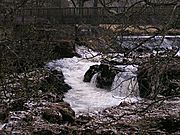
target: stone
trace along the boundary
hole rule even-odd
[[[65,96],[61,95],[58,95],[51,93],[48,92],[48,93],[43,94],[41,98],[42,99],[53,103],[58,102],[62,102],[63,101],[63,97]]]
[[[71,122],[69,123],[74,122],[75,118],[75,113],[72,109],[68,103],[64,102],[60,102],[58,103],[54,103],[50,105],[50,108],[53,110],[55,110],[61,113],[62,117],[62,121],[65,122]]]
[[[7,105],[1,104],[0,105],[0,121],[3,121],[8,117],[9,111],[7,107]]]
[[[170,134],[174,133],[175,132],[180,131],[180,118],[174,117],[170,116],[172,117],[169,116],[164,118],[159,119],[158,126],[159,124],[160,129],[169,133]]]
[[[101,64],[99,65],[95,65],[91,66],[87,72],[85,73],[84,78],[84,82],[90,82],[92,78],[95,74],[98,74],[96,80],[96,87],[100,88],[109,89],[111,88],[112,84],[117,73],[121,71],[120,70],[109,64]]]
[[[68,91],[68,90],[72,88],[67,84],[64,81],[64,76],[62,72],[63,71],[51,70],[49,75],[43,79],[43,80],[39,86],[39,90],[42,90],[45,94],[45,92],[49,92],[61,95]]]
[[[115,77],[117,73],[119,73],[121,70],[117,68],[112,65],[104,63],[99,64],[101,65],[95,65],[91,66],[87,72],[85,73],[84,78],[84,82],[90,82],[94,75],[97,74],[98,74],[96,80],[96,87],[106,89],[110,89],[114,80]]]
[[[33,135],[56,135],[56,134],[49,130],[45,129],[43,130],[35,131],[34,130]]]
[[[108,65],[101,64],[99,68],[100,70],[100,71],[97,77],[97,82],[96,86],[99,88],[110,89],[114,80],[115,76],[117,73],[115,70]]]
[[[95,74],[99,72],[99,65],[92,65],[94,66],[90,66],[90,67],[87,72],[86,72],[84,76],[84,80],[82,81],[86,82],[90,82],[92,78]]]
[[[60,58],[71,58],[77,55],[76,51],[75,50],[75,46],[72,42],[64,40],[60,40],[62,41],[58,41],[54,44],[54,48],[52,49],[52,53],[53,57],[57,59]]]
[[[16,99],[9,104],[9,110],[14,111],[23,111],[25,109],[24,105],[26,102],[27,101],[23,98],[18,98],[20,99]]]
[[[54,109],[50,108],[46,108],[48,109],[44,109],[42,113],[42,118],[46,120],[51,123],[54,123],[61,124],[63,119],[62,120],[62,115],[58,110],[53,108]]]

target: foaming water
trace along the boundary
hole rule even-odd
[[[85,60],[83,60],[79,58],[73,57],[75,58],[67,58],[49,63],[49,67],[52,67],[58,70],[62,70],[65,77],[65,82],[70,85],[72,89],[68,91],[65,95],[64,101],[68,102],[76,113],[81,112],[87,112],[98,111],[104,108],[105,108],[118,105],[120,105],[118,104],[123,101],[118,98],[114,98],[117,93],[116,93],[102,89],[96,88],[95,85],[95,79],[97,75],[97,74],[92,78],[91,83],[87,83],[83,82],[83,78],[85,73],[89,68],[91,66],[95,64],[99,64],[100,63],[96,63]],[[131,102],[135,101],[136,99],[129,98],[128,101],[131,100]]]
[[[97,78],[98,74],[97,72],[96,75],[95,73],[90,82],[93,86],[96,86],[97,82]]]
[[[116,75],[114,79],[114,82],[113,82],[111,90],[116,94],[116,97],[128,97],[130,98],[137,97],[139,96],[139,92],[138,88],[139,90],[138,86],[136,73],[135,75],[134,73],[127,71],[129,72],[121,72]]]

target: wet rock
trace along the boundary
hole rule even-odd
[[[108,65],[101,64],[99,67],[100,72],[99,73],[97,77],[97,82],[96,86],[99,88],[110,89],[114,80],[115,77],[117,73],[117,71],[112,68]]]
[[[92,78],[95,74],[99,72],[99,65],[92,65],[94,66],[90,66],[89,70],[85,73],[84,78],[84,80],[82,81],[86,82],[90,82]]]
[[[85,73],[84,77],[84,81],[86,82],[90,82],[94,75],[97,74],[98,74],[96,80],[96,87],[100,88],[109,89],[110,89],[114,80],[114,78],[119,71],[119,69],[112,66],[113,65],[105,64],[101,64],[99,65],[95,65],[91,66],[89,70]]]

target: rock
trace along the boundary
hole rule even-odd
[[[110,89],[114,80],[116,74],[117,74],[116,70],[115,70],[108,65],[101,64],[99,67],[100,72],[99,73],[97,77],[97,82],[96,86],[99,88]]]
[[[99,65],[92,65],[94,66],[90,66],[89,70],[85,73],[84,78],[84,80],[82,81],[86,82],[90,82],[92,78],[95,74],[99,72]]]
[[[114,78],[119,71],[118,69],[108,64],[101,64],[99,65],[95,65],[91,66],[87,72],[85,73],[84,78],[84,82],[90,82],[93,76],[97,73],[98,73],[96,80],[96,87],[100,88],[109,89],[111,88],[109,87],[111,87],[114,80]]]
[[[92,117],[88,115],[79,115],[77,120],[76,121],[77,124],[85,124],[89,122],[91,119],[92,121]]]
[[[38,131],[34,131],[33,134],[34,135],[56,135],[56,134],[49,130],[46,129],[42,130],[44,129]]]
[[[43,94],[41,98],[42,99],[53,103],[58,102],[62,102],[63,100],[64,95],[63,97],[63,95],[59,95],[51,93],[48,92],[48,93]]]
[[[169,133],[170,134],[174,133],[175,132],[180,131],[180,118],[174,117],[167,117],[163,118],[159,119],[159,120],[158,124],[160,129]]]
[[[9,110],[14,111],[21,111],[25,109],[24,104],[25,102],[26,104],[26,100],[23,98],[18,98],[20,99],[16,99],[9,104]]]
[[[9,113],[7,106],[8,105],[0,104],[0,121],[4,121],[7,117]]]
[[[68,90],[72,88],[67,84],[64,81],[64,76],[62,72],[63,71],[51,70],[49,76],[45,77],[44,79],[39,86],[39,90],[41,90],[45,93],[46,92],[50,92],[61,95],[68,91]]]
[[[58,110],[53,108],[54,109],[50,108],[46,108],[48,109],[44,109],[42,113],[42,118],[46,120],[51,123],[54,123],[61,124],[63,119],[62,120],[62,115]]]
[[[54,110],[61,113],[63,122],[71,122],[69,123],[74,122],[75,118],[75,113],[71,108],[69,104],[65,102],[62,102],[58,103],[54,103],[50,105],[50,109]]]
[[[99,131],[97,131],[95,132],[99,135],[118,135],[117,132],[117,131],[109,129],[103,129]]]
[[[64,40],[60,41],[58,41],[55,45],[52,51],[53,57],[57,59],[60,58],[71,58],[77,55],[77,54],[75,50],[75,46],[72,42]]]

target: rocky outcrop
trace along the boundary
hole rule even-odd
[[[75,50],[75,46],[72,42],[63,40],[61,41],[55,42],[53,46],[55,47],[52,49],[52,54],[55,59],[62,58],[71,58],[75,56],[79,56],[78,55]]]
[[[87,72],[86,72],[84,76],[84,80],[82,81],[86,82],[90,82],[92,78],[95,74],[99,72],[99,65],[92,65],[94,66],[90,66],[90,67]]]
[[[75,118],[75,113],[67,102],[62,102],[58,103],[55,103],[50,105],[50,108],[53,110],[55,110],[61,113],[62,117],[62,120],[65,122],[74,122]]]
[[[65,102],[58,102],[60,103],[55,103],[51,104],[46,108],[42,111],[42,118],[46,120],[51,123],[62,124],[64,122],[73,122],[75,118],[75,113],[71,108],[69,104]]]
[[[96,87],[100,88],[109,89],[110,89],[114,80],[114,78],[119,71],[120,71],[119,69],[107,64],[101,64],[99,65],[95,65],[91,66],[87,72],[85,73],[84,78],[84,82],[90,82],[94,75],[97,74],[96,83]]]
[[[13,86],[14,81],[10,79],[11,85],[11,89],[21,89],[25,90],[15,93],[19,98],[15,97],[15,100],[11,97],[6,99],[10,103],[0,105],[0,122],[4,122],[3,126],[0,125],[0,133],[4,134],[7,132],[8,134],[17,133],[29,133],[29,131],[23,130],[21,129],[27,127],[27,125],[31,128],[33,133],[48,133],[52,132],[54,135],[54,131],[48,129],[49,125],[56,124],[60,125],[66,123],[73,123],[75,118],[75,113],[71,108],[69,104],[63,101],[63,97],[64,93],[68,91],[71,87],[64,82],[64,76],[62,72],[53,69],[49,70],[45,69],[39,69],[34,72],[27,73],[25,77],[23,73],[17,76],[20,78],[16,78],[20,84],[22,80],[27,82],[26,88],[21,85],[21,88],[18,84]],[[20,98],[20,94],[24,94],[24,96]],[[39,126],[40,130],[36,128]]]
[[[49,92],[55,93],[61,95],[68,91],[68,90],[72,88],[67,84],[64,81],[64,76],[62,72],[63,71],[59,71],[52,69],[50,71],[50,74],[43,79],[41,83],[40,83],[38,87],[40,88],[38,89],[44,92],[42,93]]]
[[[98,74],[97,78],[97,82],[96,86],[99,88],[101,88],[110,89],[114,80],[115,77],[117,73],[117,70],[116,70],[112,68],[108,65],[103,65],[102,63],[99,67],[100,72]]]
[[[39,134],[37,135],[44,134],[53,134],[53,135],[57,133],[60,134],[62,130],[66,130],[60,128],[65,124],[70,124],[74,123],[75,119],[75,114],[68,103],[64,102],[53,103],[45,101],[39,101],[37,102],[30,102],[26,103],[27,109],[26,111],[14,111],[9,113],[3,126],[0,125],[0,133],[5,134],[5,133],[10,134],[14,133],[25,134]]]
[[[159,59],[152,59],[147,63],[139,67],[138,77],[138,81],[139,85],[140,96],[144,98],[155,98],[159,95],[168,96],[176,95],[180,94],[180,64],[178,59],[175,59],[167,60],[163,58]]]

